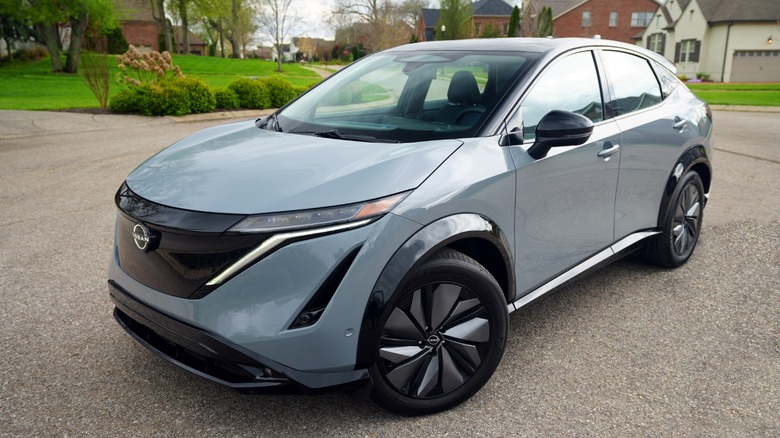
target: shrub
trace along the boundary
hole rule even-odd
[[[26,49],[20,51],[16,54],[17,60],[24,61],[38,61],[45,58],[49,55],[48,49],[44,47],[40,46],[30,48]]]
[[[215,109],[216,101],[214,96],[205,84],[195,79],[174,78],[159,82],[143,84],[120,91],[110,100],[110,108],[117,112],[135,112],[150,116],[172,115],[177,116],[193,113],[211,112]]]
[[[240,103],[238,95],[231,89],[227,88],[223,88],[215,90],[216,108],[227,109],[236,109],[240,107]]]
[[[194,78],[174,78],[169,86],[182,88],[185,93],[188,106],[188,113],[205,113],[214,111],[216,107],[216,98],[206,83]]]
[[[270,97],[271,106],[278,109],[297,96],[294,87],[287,81],[281,78],[272,76],[262,80],[267,86]]]
[[[238,97],[241,107],[256,109],[263,109],[271,106],[271,101],[268,87],[262,82],[246,78],[242,78],[232,82],[228,85],[228,89],[232,90]]]
[[[116,27],[106,33],[107,41],[107,50],[109,54],[120,54],[126,52],[129,48],[128,42],[126,40],[122,32],[121,27]]]
[[[147,107],[148,97],[150,93],[149,86],[147,85],[122,90],[110,99],[109,106],[113,111],[123,113],[141,112],[141,108]]]

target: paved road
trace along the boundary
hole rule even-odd
[[[624,260],[564,290],[512,314],[508,350],[494,378],[473,399],[452,411],[424,418],[400,418],[344,395],[267,397],[238,395],[181,372],[136,345],[114,322],[105,285],[105,272],[111,247],[114,216],[113,195],[127,173],[149,155],[186,134],[216,122],[174,123],[167,119],[106,118],[99,123],[74,116],[55,136],[52,121],[35,135],[0,137],[0,421],[1,436],[297,435],[302,436],[516,435],[675,436],[780,436],[780,272],[780,148],[780,114],[718,113],[714,190],[705,217],[705,230],[696,254],[685,267],[672,271],[658,270],[631,259]],[[64,129],[76,123],[83,128]]]

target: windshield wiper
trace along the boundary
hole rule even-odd
[[[336,129],[330,129],[328,130],[318,131],[314,133],[315,136],[320,137],[334,139],[350,140],[354,141],[371,142],[394,143],[399,143],[400,141],[392,139],[383,139],[365,135],[342,134]]]

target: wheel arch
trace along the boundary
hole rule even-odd
[[[702,180],[704,187],[705,193],[709,193],[712,180],[712,169],[708,154],[704,146],[698,145],[689,148],[680,156],[671,171],[665,187],[658,213],[657,226],[662,227],[676,187],[680,179],[688,172],[692,170],[698,173]]]
[[[459,214],[440,219],[424,227],[402,245],[386,265],[375,284],[365,309],[359,335],[356,363],[356,369],[367,367],[374,361],[376,351],[381,320],[389,302],[414,269],[423,263],[438,251],[444,248],[450,248],[463,253],[477,261],[489,271],[500,285],[507,303],[514,301],[516,291],[513,265],[509,242],[498,225],[485,217],[475,214]]]

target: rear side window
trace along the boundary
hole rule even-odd
[[[530,139],[535,137],[535,129],[541,119],[549,112],[553,110],[562,110],[577,113],[589,118],[593,122],[603,121],[603,109],[600,84],[591,51],[570,55],[562,59],[544,72],[541,78],[533,85],[531,90],[521,106],[524,129],[524,139]]]
[[[611,103],[613,115],[619,116],[656,105],[662,100],[659,83],[648,61],[640,57],[621,52],[611,51],[603,51],[603,59],[608,78],[615,98]]]

